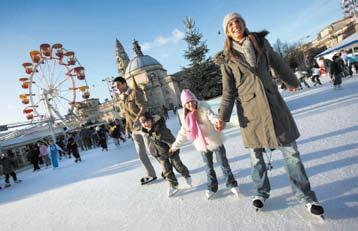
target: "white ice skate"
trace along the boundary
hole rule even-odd
[[[215,194],[215,192],[208,190],[207,191],[206,189],[205,194],[208,200],[210,200],[212,197],[213,199],[213,197]]]
[[[239,197],[239,188],[237,187],[233,187],[229,190],[237,197]]]
[[[175,195],[178,191],[178,186],[169,186],[168,193],[168,197],[171,197]]]

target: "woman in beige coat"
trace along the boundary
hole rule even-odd
[[[225,50],[215,58],[221,65],[223,92],[219,115],[219,119],[215,125],[216,129],[220,130],[224,129],[224,121],[228,123],[235,103],[237,107],[239,123],[245,147],[249,149],[251,158],[252,170],[252,178],[256,186],[257,191],[252,204],[257,208],[263,207],[265,201],[270,195],[270,186],[263,154],[264,148],[275,148],[281,150],[284,156],[285,165],[293,191],[298,199],[304,203],[310,212],[316,215],[323,215],[323,208],[318,202],[315,194],[312,190],[297,148],[296,140],[300,135],[294,120],[287,106],[272,79],[270,68],[272,68],[288,87],[289,91],[294,91],[300,83],[278,54],[274,52],[266,38],[267,32],[250,33],[246,27],[244,19],[238,13],[230,13],[224,17],[223,26],[226,36]]]

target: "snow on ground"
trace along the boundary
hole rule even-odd
[[[269,173],[272,189],[271,196],[263,212],[256,213],[251,204],[251,197],[254,193],[254,186],[250,177],[250,163],[248,153],[243,147],[239,129],[232,124],[225,130],[227,154],[233,171],[238,181],[241,193],[240,198],[235,198],[225,187],[221,170],[216,166],[219,183],[219,190],[215,199],[209,201],[205,198],[206,180],[202,159],[189,142],[182,148],[181,158],[191,171],[194,188],[184,189],[183,177],[177,176],[182,188],[172,199],[167,197],[167,183],[161,179],[150,185],[140,186],[139,179],[144,175],[144,170],[136,156],[132,141],[128,141],[117,148],[111,142],[109,152],[103,152],[98,149],[81,152],[83,163],[75,164],[72,159],[61,160],[59,169],[45,168],[38,172],[27,170],[17,173],[23,182],[6,189],[0,190],[0,231],[33,230],[41,231],[56,230],[175,230],[203,230],[207,231],[230,230],[358,230],[358,222],[358,77],[343,80],[343,90],[333,90],[331,84],[327,82],[323,85],[291,94],[284,92],[285,98],[294,115],[302,136],[298,141],[299,149],[313,188],[326,211],[326,221],[322,222],[307,213],[303,205],[299,204],[292,194],[283,165],[282,156],[277,150],[273,152],[273,170]],[[176,135],[179,128],[177,118],[172,113],[168,125]],[[161,171],[158,163],[151,159],[159,176]],[[219,98],[210,102],[214,107],[220,103]]]

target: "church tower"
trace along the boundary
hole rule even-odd
[[[117,62],[118,71],[119,75],[123,77],[125,76],[125,72],[126,68],[127,67],[129,62],[129,58],[122,45],[116,37],[116,64]]]

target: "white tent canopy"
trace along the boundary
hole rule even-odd
[[[348,49],[353,48],[356,46],[358,46],[358,33],[356,33],[348,37],[336,45],[322,52],[316,56],[314,57],[316,58],[323,57],[321,56],[326,56],[334,52],[337,52],[343,49]]]

